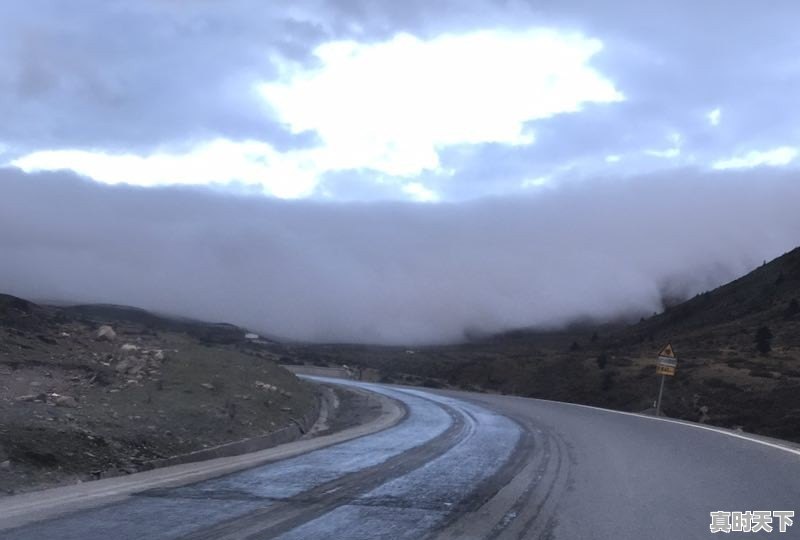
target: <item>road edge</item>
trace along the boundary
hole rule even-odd
[[[625,411],[578,403],[509,394],[498,394],[452,389],[431,389],[438,394],[446,395],[450,392],[472,395],[476,397],[495,395],[500,395],[504,397],[539,401],[597,410],[601,412],[637,417],[643,419],[682,425],[686,427],[714,432],[723,435],[744,440],[800,456],[800,443],[795,442],[722,427],[709,424],[703,424],[687,420],[662,416],[656,416],[638,412]]]
[[[78,511],[109,504],[122,500],[134,493],[149,489],[174,487],[217,477],[288,458],[326,447],[341,443],[388,429],[401,422],[407,416],[407,409],[397,400],[362,387],[356,388],[348,385],[349,390],[369,392],[380,401],[382,410],[379,416],[372,421],[331,434],[308,439],[301,439],[260,451],[233,456],[168,466],[144,471],[121,477],[112,477],[84,483],[25,493],[0,499],[0,531]]]

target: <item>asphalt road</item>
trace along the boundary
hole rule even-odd
[[[714,538],[709,529],[711,511],[794,510],[798,524],[779,534],[777,519],[773,520],[774,536],[800,539],[800,451],[765,441],[680,423],[566,404],[519,398],[349,383],[380,392],[405,404],[406,416],[399,424],[379,432],[236,473],[183,486],[147,490],[103,506],[0,531],[0,538],[11,540],[54,539],[62,540],[125,539],[181,540],[220,539],[406,539],[439,538],[671,539]]]

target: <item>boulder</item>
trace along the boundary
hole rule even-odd
[[[116,339],[116,333],[111,326],[107,325],[101,325],[97,331],[96,336],[97,341],[112,341]]]
[[[66,395],[60,395],[55,397],[54,401],[55,405],[60,407],[75,408],[78,406],[78,402],[74,397]]]
[[[120,360],[115,368],[118,373],[123,374],[130,374],[134,375],[146,368],[147,362],[146,358],[134,357],[127,357]]]

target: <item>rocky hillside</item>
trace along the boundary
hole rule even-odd
[[[163,318],[134,309],[111,306],[88,306],[65,308],[37,305],[15,297],[0,294],[0,495],[40,485],[77,481],[139,470],[158,460],[233,441],[273,432],[299,421],[316,410],[314,389],[277,365],[262,339],[246,339],[244,330],[234,327]]]

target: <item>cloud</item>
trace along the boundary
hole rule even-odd
[[[448,342],[461,339],[466,331],[497,331],[533,325],[552,326],[583,316],[602,317],[659,311],[662,291],[693,294],[731,279],[796,246],[800,221],[795,202],[800,199],[800,183],[795,173],[768,168],[739,171],[704,172],[688,169],[630,179],[602,179],[538,189],[532,196],[501,197],[459,204],[359,203],[326,204],[239,196],[189,187],[141,188],[102,185],[64,172],[27,174],[15,169],[0,169],[0,290],[30,298],[123,303],[187,316],[238,323],[260,332],[303,340],[396,343]]]
[[[591,67],[588,61],[603,48],[598,40],[548,29],[537,29],[524,32],[482,31],[463,34],[445,34],[426,41],[404,33],[380,43],[328,42],[314,49],[321,63],[313,69],[289,66],[279,80],[262,85],[260,90],[282,120],[298,132],[311,131],[318,133],[324,146],[317,157],[325,170],[368,168],[390,175],[408,176],[439,167],[438,149],[445,146],[494,142],[512,145],[529,144],[533,141],[523,128],[526,122],[580,109],[584,103],[607,103],[624,99],[611,82]]]
[[[49,150],[32,152],[11,162],[27,171],[69,169],[107,183],[150,185],[223,182],[232,180],[262,185],[268,193],[281,197],[308,196],[328,172],[366,169],[389,176],[410,178],[427,170],[440,171],[439,149],[445,146],[494,142],[517,146],[531,143],[531,136],[524,131],[526,122],[580,109],[584,103],[605,103],[623,99],[612,85],[586,63],[602,48],[598,41],[547,29],[517,33],[488,31],[459,35],[445,35],[426,42],[405,34],[381,43],[329,42],[314,49],[321,65],[307,71],[300,63],[291,64],[277,82],[261,84],[259,88],[282,122],[290,126],[294,134],[315,133],[320,143],[315,147],[281,152],[268,143],[254,140],[218,140],[200,143],[181,153],[158,151],[149,155],[88,150]],[[402,193],[426,202],[436,198],[431,188],[413,180],[399,183]]]
[[[33,0],[22,3],[0,4],[0,97],[0,141],[12,146],[17,155],[39,150],[72,149],[148,153],[162,147],[179,147],[189,141],[220,138],[265,140],[280,150],[314,145],[313,133],[292,133],[273,118],[254,86],[276,74],[273,55],[299,59],[310,50],[310,45],[327,38],[324,29],[292,16],[291,10],[270,8],[260,1],[236,0],[224,4],[199,0],[190,6],[152,0],[95,2],[82,0],[68,4],[54,0]]]
[[[765,151],[749,151],[743,155],[717,161],[711,166],[715,169],[725,169],[750,168],[767,165],[768,166],[782,166],[793,162],[799,151],[795,148],[784,146]]]
[[[709,122],[713,126],[718,126],[721,120],[721,108],[716,108],[708,112],[706,116]]]
[[[416,183],[445,201],[524,192],[527,179],[549,177],[550,183],[609,174],[630,175],[681,167],[708,168],[756,151],[799,146],[795,97],[789,89],[800,86],[795,54],[800,42],[795,23],[800,9],[794,0],[773,0],[768,10],[746,0],[710,0],[703,7],[715,23],[696,15],[696,3],[684,0],[662,5],[631,0],[590,7],[583,0],[540,2],[477,0],[456,1],[316,0],[305,2],[242,0],[193,2],[191,6],[156,0],[92,2],[33,1],[0,3],[0,147],[2,164],[26,155],[25,168],[34,169],[33,157],[49,156],[47,161],[108,181],[120,181],[130,161],[149,178],[186,183],[194,171],[219,169],[210,157],[200,166],[201,154],[221,141],[247,149],[260,144],[265,151],[250,164],[234,158],[228,179],[271,193],[352,201],[360,196],[408,200],[407,185]],[[542,94],[542,72],[554,91]],[[196,174],[195,183],[210,182],[209,174]],[[86,157],[95,156],[100,164],[86,165]],[[680,147],[669,139],[678,134]]]
[[[77,150],[38,151],[18,158],[10,163],[26,171],[55,170],[71,170],[108,184],[124,183],[136,186],[225,184],[236,182],[258,188],[267,194],[282,198],[294,198],[311,194],[317,183],[317,172],[305,153],[280,153],[268,144],[256,141],[242,141],[217,140],[199,145],[179,154],[160,152],[145,156],[127,153],[115,154]]]

